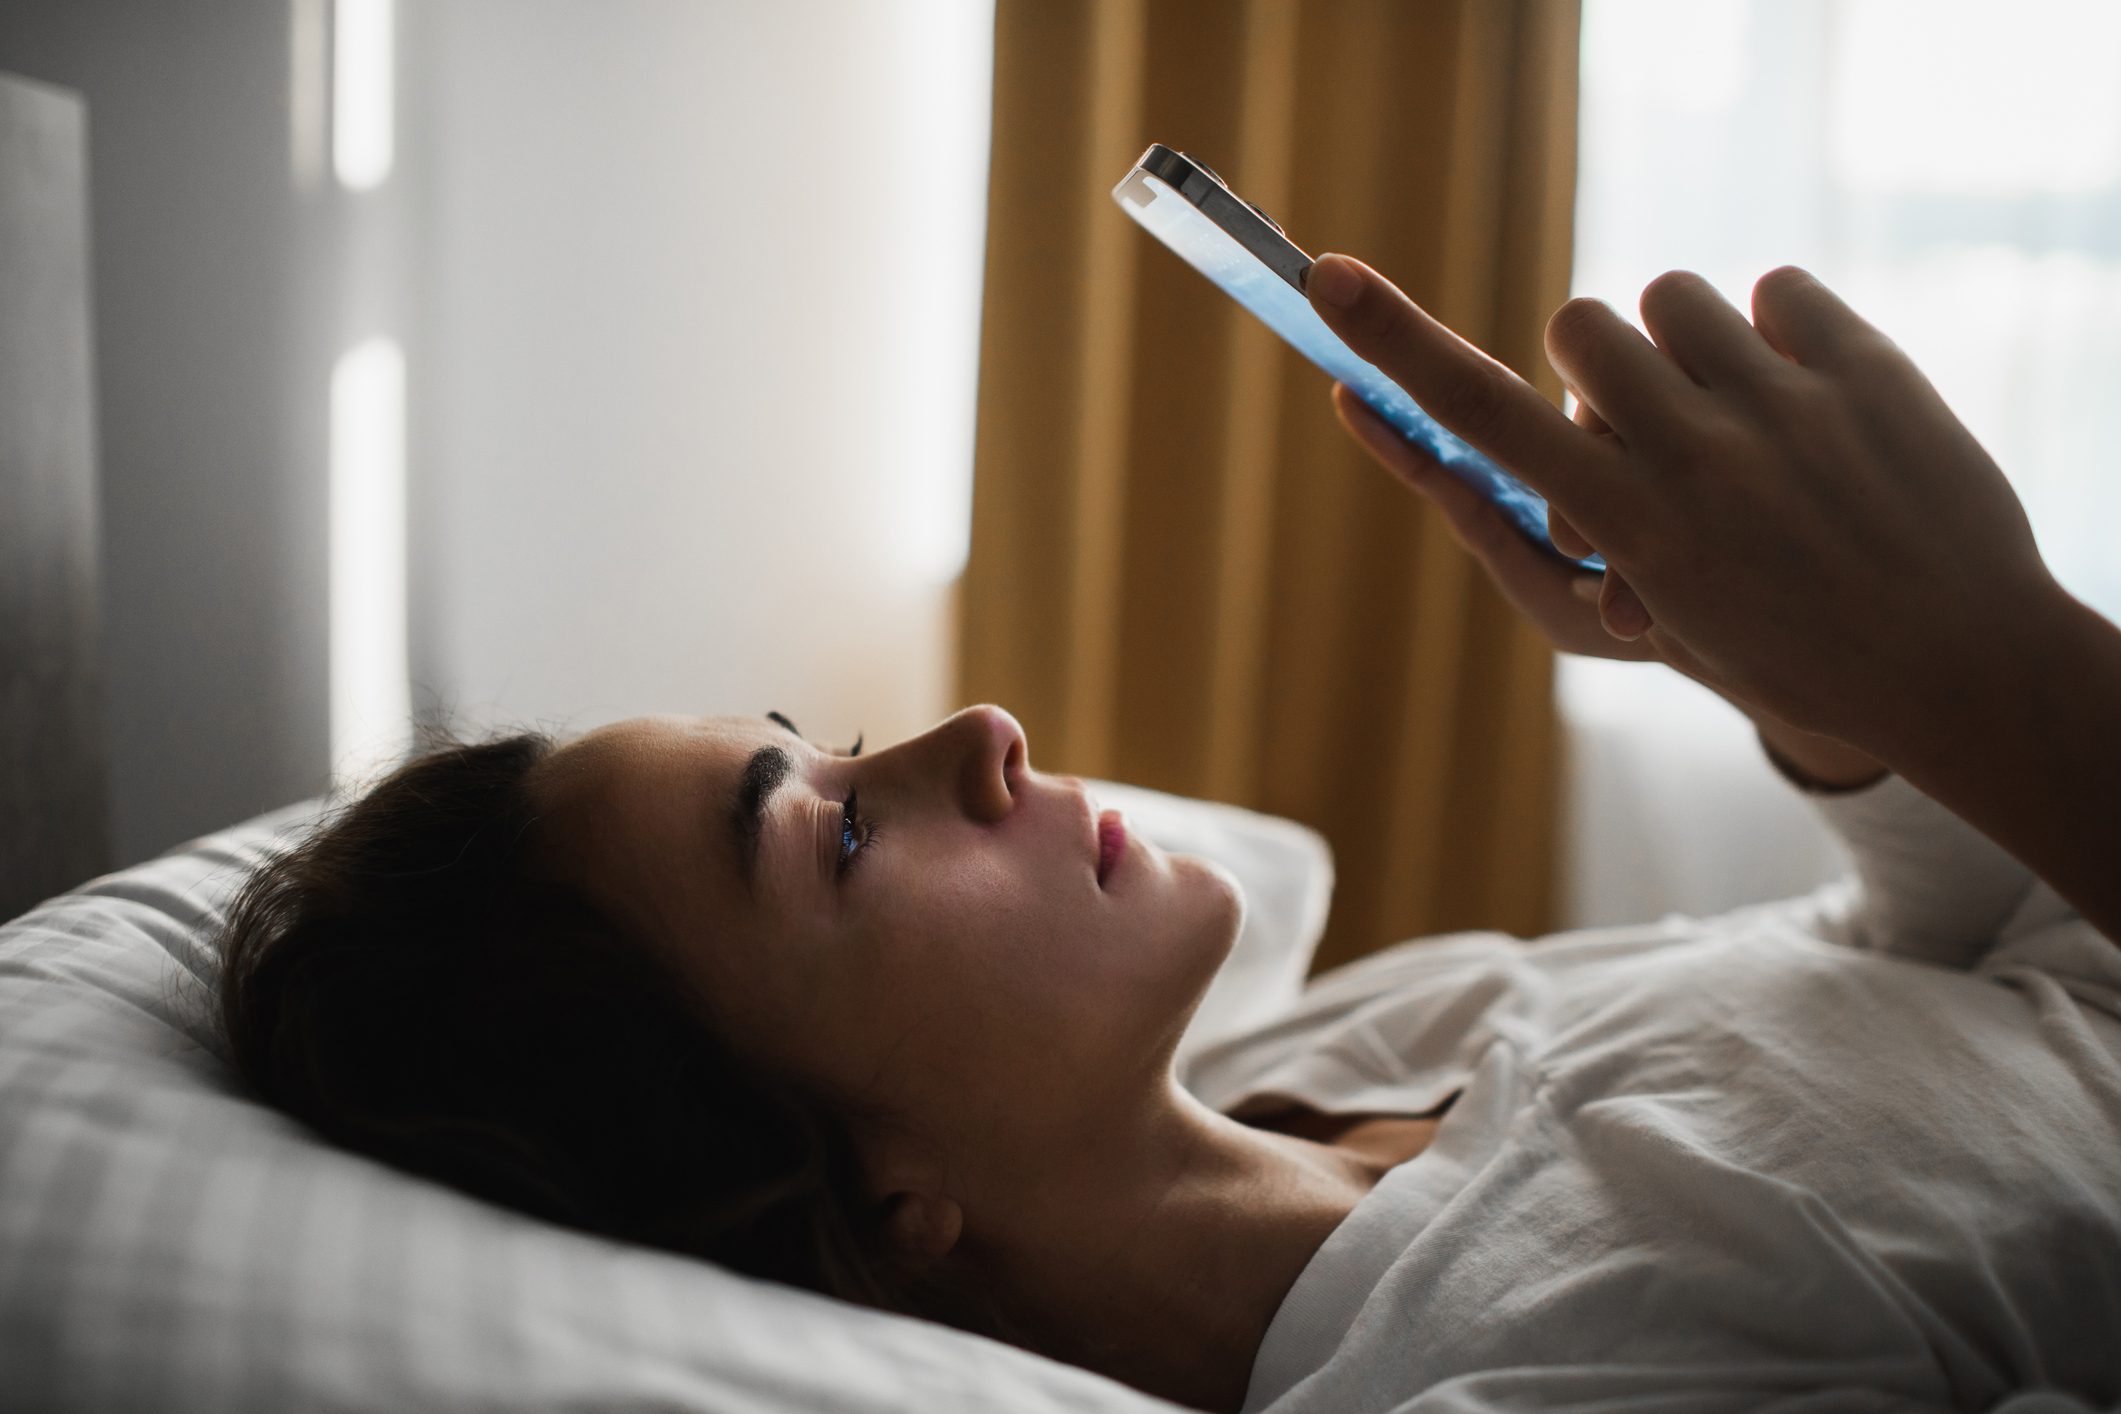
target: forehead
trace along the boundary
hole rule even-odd
[[[693,716],[674,714],[636,716],[591,730],[569,743],[563,750],[591,756],[635,757],[682,751],[743,751],[772,738],[791,740],[789,733],[762,717],[728,715],[716,716]]]
[[[539,782],[558,847],[574,856],[573,872],[611,901],[652,896],[663,879],[700,877],[703,849],[717,890],[738,885],[730,816],[745,763],[758,748],[772,743],[802,753],[801,738],[762,717],[692,717],[675,715],[634,718],[590,731],[558,748],[547,761]]]
[[[693,796],[708,777],[728,786],[753,750],[770,741],[794,744],[796,737],[762,718],[661,715],[636,717],[595,729],[559,747],[547,762],[545,786],[565,803],[608,808],[668,793],[672,785]]]

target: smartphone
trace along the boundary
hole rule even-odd
[[[1124,211],[1326,373],[1347,386],[1403,436],[1495,503],[1523,534],[1550,553],[1590,570],[1604,570],[1602,557],[1564,557],[1549,537],[1546,501],[1503,468],[1437,422],[1381,371],[1355,354],[1314,312],[1302,287],[1312,259],[1285,236],[1276,222],[1234,192],[1211,168],[1181,152],[1154,143],[1112,192]]]

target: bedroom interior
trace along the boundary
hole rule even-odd
[[[536,1223],[329,1148],[242,1093],[208,1021],[216,933],[241,875],[437,727],[583,730],[644,711],[790,713],[815,741],[892,743],[971,702],[1000,702],[1021,718],[1041,769],[1080,775],[1154,843],[1228,868],[1249,903],[1238,945],[1182,1043],[1187,1054],[1277,1015],[1316,976],[1412,936],[1492,928],[1517,936],[1720,910],[1809,891],[1843,869],[1840,850],[1761,759],[1751,730],[1693,687],[1557,657],[1458,548],[1442,518],[1360,464],[1314,372],[1127,226],[1103,192],[1146,142],[1181,138],[1260,198],[1306,249],[1355,249],[1561,404],[1541,343],[1546,314],[1573,293],[1628,303],[1648,272],[1691,261],[1738,293],[1775,248],[1839,274],[1897,327],[2018,482],[2056,572],[2092,605],[2121,608],[2121,572],[2101,544],[2121,493],[2095,470],[2118,413],[2100,396],[2121,358],[2121,104],[2084,72],[2003,95],[2030,115],[2000,134],[1938,119],[1985,51],[2028,65],[2057,24],[2121,34],[2099,5],[2053,2],[2020,24],[1963,4],[1959,30],[1894,0],[1423,0],[1423,4],[1165,0],[566,4],[563,0],[22,0],[0,13],[0,1174],[0,1383],[40,1409],[388,1408],[576,1403],[602,1408],[1176,1410],[1120,1383],[1003,1345]],[[1892,103],[1851,98],[1850,65],[1889,76]],[[1961,325],[1925,311],[1940,288],[1968,310]],[[1661,186],[1646,151],[1699,173]]]

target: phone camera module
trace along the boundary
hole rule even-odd
[[[1179,153],[1197,168],[1219,184],[1228,189],[1228,184],[1211,166],[1188,153],[1183,152]]]

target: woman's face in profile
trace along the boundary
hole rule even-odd
[[[1168,855],[1134,835],[1100,882],[1097,808],[1077,779],[1033,772],[1021,727],[1005,710],[985,705],[956,713],[917,738],[856,756],[817,747],[769,717],[639,717],[588,733],[558,749],[539,774],[545,852],[554,868],[646,938],[713,1006],[729,1039],[744,1050],[907,1116],[981,1116],[1048,1143],[1162,1072],[1176,1039],[1235,938],[1243,909],[1235,880],[1205,859]]]

